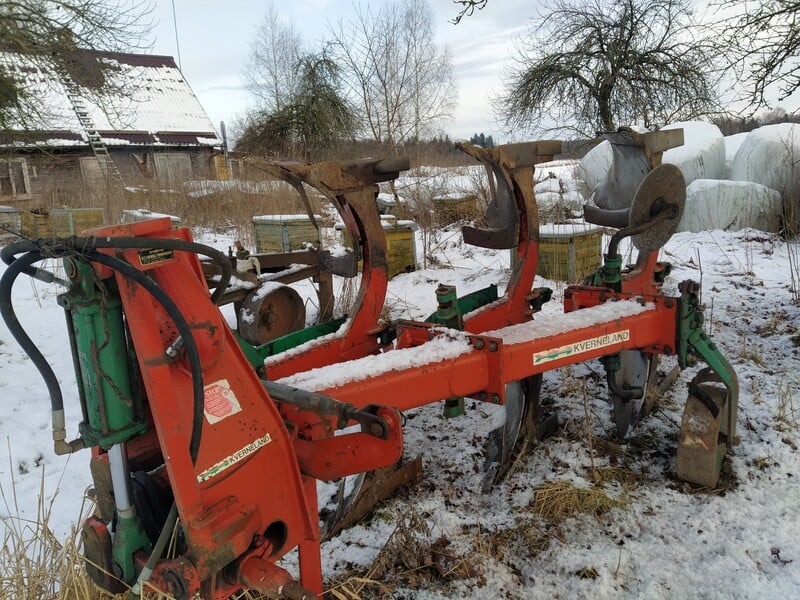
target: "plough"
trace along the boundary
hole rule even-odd
[[[0,310],[10,330],[42,373],[51,397],[55,453],[90,448],[97,512],[82,525],[88,573],[107,591],[154,588],[180,598],[225,598],[245,587],[274,598],[313,598],[322,592],[317,483],[395,465],[403,454],[402,411],[443,400],[449,417],[462,413],[464,396],[505,407],[505,425],[489,437],[485,488],[504,475],[520,438],[540,432],[545,419],[538,401],[543,372],[597,358],[603,360],[618,429],[623,434],[640,412],[630,407],[645,398],[658,355],[676,355],[681,369],[701,359],[707,364],[690,383],[677,452],[677,476],[700,486],[715,486],[726,451],[734,444],[738,389],[734,371],[704,332],[698,284],[684,281],[676,298],[660,293],[669,266],[657,262],[657,251],[672,235],[682,212],[685,190],[679,169],[659,163],[662,150],[683,142],[677,134],[618,132],[610,140],[645,165],[632,181],[605,188],[620,204],[586,208],[586,219],[615,228],[601,268],[589,283],[565,288],[563,316],[535,317],[552,292],[533,288],[538,258],[538,218],[533,189],[534,165],[559,152],[558,142],[511,144],[492,149],[462,147],[487,167],[493,192],[485,229],[464,228],[464,241],[485,247],[515,249],[517,259],[505,293],[499,297],[495,288],[461,298],[447,285],[436,290],[440,309],[425,322],[381,322],[387,282],[386,247],[374,201],[378,182],[393,179],[407,164],[399,160],[316,164],[260,163],[265,169],[297,186],[311,185],[325,194],[340,212],[363,259],[360,290],[349,317],[255,346],[238,340],[215,305],[227,290],[232,262],[222,253],[192,241],[188,229],[172,230],[168,219],[95,229],[83,237],[15,242],[1,252],[7,268],[0,282]],[[11,284],[22,274],[68,287],[58,300],[65,310],[83,416],[79,437],[68,442],[61,391],[49,364],[18,323],[11,302]],[[208,256],[219,268],[220,280],[211,294],[198,255]],[[61,280],[34,265],[46,258],[62,258],[67,278]],[[635,266],[623,268],[619,246],[626,237],[640,250]],[[299,554],[299,578],[280,567],[279,559],[297,547]],[[176,531],[173,553],[166,555],[166,545]]]

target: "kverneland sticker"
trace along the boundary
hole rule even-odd
[[[214,424],[241,411],[241,407],[227,379],[222,379],[204,386],[204,411],[206,419],[210,424]]]
[[[237,451],[198,474],[196,478],[200,484],[218,475],[255,452],[272,441],[269,432],[262,437],[256,439],[241,449]]]
[[[629,330],[623,330],[591,338],[556,348],[533,354],[533,364],[536,365],[571,356],[591,351],[600,348],[617,344],[630,340],[630,335]]]

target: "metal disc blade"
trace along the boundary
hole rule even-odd
[[[253,345],[261,345],[287,334],[302,329],[305,324],[305,306],[301,297],[293,288],[285,285],[268,284],[268,287],[259,288],[252,292],[243,300],[237,316],[239,333],[245,341]]]
[[[663,164],[653,169],[642,181],[638,188],[631,208],[630,221],[630,226],[637,226],[648,222],[657,214],[661,206],[670,205],[677,209],[674,215],[669,218],[658,223],[644,232],[634,236],[630,239],[636,248],[643,251],[654,251],[660,249],[670,238],[676,230],[683,214],[686,197],[686,185],[684,176],[679,168],[671,164]]]

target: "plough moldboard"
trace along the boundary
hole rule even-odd
[[[245,587],[275,598],[311,598],[322,592],[320,545],[341,523],[319,524],[316,482],[382,470],[397,464],[403,453],[402,411],[444,400],[447,417],[461,413],[464,397],[505,406],[505,423],[487,439],[485,490],[499,480],[513,459],[518,442],[547,428],[539,396],[543,372],[597,358],[603,360],[615,423],[621,435],[648,410],[647,389],[655,385],[657,357],[675,355],[682,369],[702,359],[706,364],[690,384],[677,453],[677,476],[699,486],[715,486],[724,456],[735,438],[738,387],[735,373],[704,332],[698,284],[687,280],[674,298],[660,292],[670,266],[658,261],[658,251],[675,232],[686,191],[680,170],[661,163],[661,152],[682,143],[682,131],[640,134],[625,130],[608,135],[615,153],[611,175],[596,195],[600,205],[586,208],[585,219],[614,229],[602,267],[587,284],[566,287],[562,316],[536,317],[552,291],[533,287],[538,257],[538,215],[533,189],[535,165],[560,153],[560,142],[547,141],[488,148],[461,147],[486,167],[494,197],[486,212],[487,228],[464,227],[464,241],[481,247],[512,249],[517,259],[503,295],[494,286],[461,298],[447,285],[436,289],[439,309],[424,322],[381,320],[388,279],[385,238],[375,203],[378,182],[393,180],[409,163],[400,159],[305,165],[254,160],[255,164],[302,190],[305,184],[320,190],[341,213],[362,263],[359,291],[349,316],[253,346],[232,333],[216,305],[227,291],[233,261],[216,250],[193,242],[187,229],[172,230],[168,219],[101,228],[78,238],[21,241],[4,248],[2,258],[9,265],[0,283],[0,308],[10,330],[41,371],[51,394],[55,452],[67,453],[90,447],[97,512],[82,526],[88,573],[109,592],[150,586],[178,597],[225,598]],[[58,300],[65,309],[83,415],[79,438],[67,442],[61,390],[50,366],[16,320],[9,292],[21,273],[67,287]],[[629,236],[639,253],[635,265],[623,267],[618,244]],[[35,267],[42,258],[63,258],[66,280]],[[217,286],[210,295],[199,254],[210,258],[219,274]],[[295,548],[299,549],[298,578],[277,565],[280,558]],[[334,522],[359,502],[343,495]],[[174,554],[165,555],[165,547],[177,528]],[[407,482],[408,473],[388,479]]]

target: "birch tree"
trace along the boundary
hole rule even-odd
[[[397,0],[386,4],[377,10],[359,5],[355,7],[355,15],[351,21],[330,27],[331,38],[330,51],[342,69],[344,81],[364,120],[365,129],[374,140],[393,150],[407,141],[418,140],[433,133],[437,125],[451,116],[455,101],[455,86],[449,53],[435,44],[431,9],[425,0],[409,0],[403,2]]]
[[[274,5],[270,4],[256,31],[244,77],[248,91],[252,94],[261,110],[271,112],[280,111],[297,92],[299,81],[297,66],[300,62],[304,52],[301,36],[290,21],[282,20],[276,11]]]

